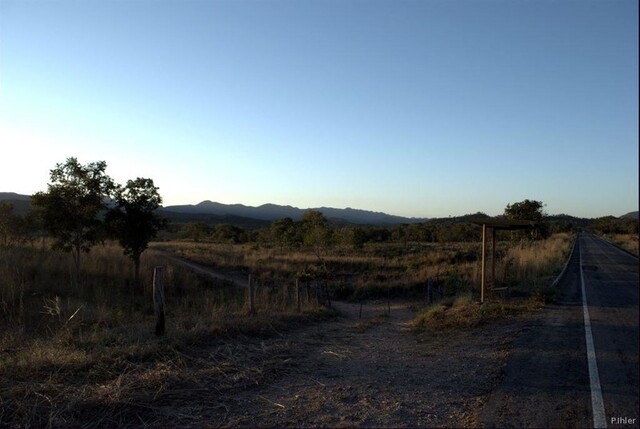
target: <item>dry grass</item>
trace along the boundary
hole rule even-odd
[[[505,320],[526,312],[530,312],[541,307],[541,302],[535,298],[513,301],[489,301],[482,304],[472,299],[471,294],[467,294],[448,299],[429,306],[418,313],[413,322],[414,329],[418,331],[427,330],[433,333],[445,333],[453,329],[465,329],[481,325],[499,319]]]
[[[449,296],[479,286],[481,273],[481,243],[409,243],[407,244],[368,244],[361,250],[337,248],[324,257],[322,263],[327,268],[331,290],[340,299],[376,297],[386,297],[390,288],[392,296],[416,296],[424,293],[424,285],[430,278],[436,284],[444,284]],[[171,242],[155,244],[156,248],[164,250],[183,258],[222,270],[239,271],[282,283],[291,282],[298,272],[311,271],[320,264],[314,251],[302,249],[286,250],[259,247],[254,245],[237,245],[206,243]],[[571,238],[568,234],[556,234],[549,239],[525,244],[512,243],[507,241],[499,242],[497,248],[496,280],[497,286],[523,286],[530,289],[546,283],[549,278],[556,274],[570,250]]]
[[[133,278],[132,264],[115,245],[98,246],[84,257],[80,289],[71,288],[72,264],[68,255],[36,248],[0,248],[0,426],[108,426],[127,427],[175,425],[223,425],[235,393],[269,382],[291,361],[286,349],[272,349],[268,338],[286,338],[286,331],[330,317],[332,313],[306,301],[300,315],[295,309],[292,276],[317,264],[317,258],[310,252],[264,249],[247,246],[172,243],[162,245],[183,257],[223,270],[257,273],[257,317],[247,317],[244,291],[177,265],[158,255],[146,254],[142,258],[143,296],[132,297],[128,278]],[[358,290],[407,288],[438,276],[456,292],[456,285],[472,282],[479,268],[477,244],[370,245],[360,252],[341,250],[325,258],[335,290],[341,285]],[[532,245],[513,248],[502,242],[499,248],[508,281],[531,281],[554,273],[570,244],[568,235]],[[472,295],[463,295],[426,310],[415,325],[443,330],[459,326],[471,326],[518,311],[509,304],[491,303],[482,307],[474,303]],[[154,316],[150,297],[152,268],[164,264],[167,305],[167,335],[159,339],[153,335]]]
[[[608,237],[607,238],[614,243],[618,245],[637,256],[639,255],[639,246],[640,236],[633,234],[615,234]]]
[[[209,340],[208,344],[191,345],[181,338],[170,336],[161,340],[147,338],[135,343],[80,349],[80,344],[52,341],[36,341],[9,355],[4,353],[0,363],[3,374],[0,378],[0,425],[49,427],[54,426],[114,427],[164,426],[169,422],[174,426],[201,425],[204,420],[213,426],[224,423],[228,402],[235,392],[253,388],[268,382],[276,376],[278,370],[288,364],[289,354],[281,349],[274,349],[262,339],[248,337],[241,341]]]
[[[302,313],[296,313],[291,295],[269,293],[268,288],[258,289],[258,314],[254,318],[246,315],[244,291],[170,263],[166,258],[145,254],[142,260],[143,296],[132,296],[128,278],[133,278],[132,265],[117,246],[109,245],[95,247],[82,261],[81,288],[71,287],[72,264],[69,255],[39,248],[19,247],[0,249],[0,426],[111,426],[116,427],[162,425],[169,421],[180,427],[204,420],[193,400],[194,395],[204,395],[208,401],[207,409],[215,411],[210,424],[223,422],[225,415],[224,399],[227,393],[267,380],[285,357],[270,354],[263,340],[329,317],[331,313],[313,304],[305,303]],[[153,266],[164,265],[167,320],[167,336],[157,339],[153,332],[155,318],[151,301],[151,275]]]
[[[177,256],[223,271],[250,273],[256,278],[275,280],[279,282],[291,282],[297,274],[304,272],[312,273],[324,266],[329,274],[328,282],[339,298],[386,296],[388,289],[392,289],[392,296],[406,295],[421,290],[428,279],[434,279],[439,282],[459,280],[471,283],[480,276],[478,258],[480,245],[475,243],[456,243],[438,244],[426,243],[390,244],[368,244],[361,250],[338,248],[334,249],[320,261],[312,250],[302,249],[287,250],[260,247],[253,245],[234,245],[207,243],[171,242],[154,244],[154,248],[166,251]]]
[[[503,256],[496,264],[497,283],[510,286],[510,295],[518,297],[524,296],[529,298],[486,302],[481,304],[474,300],[471,293],[460,294],[428,306],[417,314],[414,320],[414,327],[419,330],[438,332],[454,329],[473,327],[497,319],[509,318],[525,312],[533,311],[555,298],[557,291],[549,289],[554,278],[558,275],[570,252],[572,238],[567,234],[556,234],[548,239],[527,244],[510,247],[499,251]]]

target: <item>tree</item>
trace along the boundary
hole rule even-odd
[[[212,230],[210,226],[203,222],[193,222],[186,224],[183,228],[183,233],[185,237],[194,240],[196,243],[211,236]]]
[[[80,268],[80,257],[82,251],[88,252],[92,246],[103,239],[104,235],[103,223],[99,216],[105,209],[105,201],[111,194],[115,187],[113,181],[105,172],[107,164],[103,161],[82,165],[73,157],[69,157],[65,163],[59,164],[50,172],[50,181],[47,192],[38,192],[32,196],[32,205],[42,219],[43,226],[54,239],[54,247],[72,253],[75,269],[73,281],[77,288]]]
[[[296,236],[295,224],[293,220],[289,217],[286,217],[273,221],[270,227],[270,232],[273,242],[279,245],[281,250],[285,247],[288,247],[294,244]]]
[[[11,235],[12,234],[15,220],[15,216],[13,212],[13,204],[9,203],[2,201],[4,202],[0,202],[0,241],[5,248],[8,244],[8,240]]]
[[[504,214],[508,219],[515,220],[528,220],[536,222],[541,222],[545,214],[543,210],[544,204],[540,201],[525,199],[524,201],[511,204],[507,204]]]
[[[507,204],[504,214],[507,219],[514,220],[527,220],[539,223],[538,229],[531,231],[531,238],[534,239],[538,237],[545,237],[548,233],[548,228],[544,225],[541,224],[543,219],[546,214],[543,210],[544,204],[540,201],[525,199],[524,201],[511,204]],[[512,234],[512,237],[516,238],[518,234]]]
[[[329,245],[330,239],[330,233],[327,224],[327,220],[320,211],[308,210],[303,215],[302,222],[302,226],[304,233],[304,243],[306,246],[313,247],[319,260],[321,260],[321,252]]]
[[[155,212],[162,203],[162,199],[158,192],[158,188],[154,186],[153,179],[138,178],[134,180],[128,180],[125,187],[116,189],[114,201],[115,205],[108,211],[106,218],[110,231],[114,234],[123,248],[125,255],[129,256],[135,267],[134,287],[139,288],[140,268],[140,261],[142,253],[147,249],[149,241],[154,238],[159,230],[167,224],[165,220]]]
[[[244,232],[241,228],[228,224],[219,224],[214,227],[212,235],[213,240],[220,243],[227,243],[236,244],[242,242],[242,236]]]

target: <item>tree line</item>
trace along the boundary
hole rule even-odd
[[[344,226],[334,225],[318,211],[307,211],[302,220],[297,222],[288,217],[273,221],[269,227],[251,230],[244,229],[227,224],[219,224],[214,226],[201,222],[183,224],[180,228],[174,227],[171,237],[176,238],[223,243],[254,243],[278,247],[283,249],[310,247],[317,249],[338,246],[361,248],[368,243],[402,243],[421,242],[434,243],[457,242],[481,242],[481,228],[472,222],[491,218],[482,212],[454,218],[435,219],[421,223],[386,226]],[[583,222],[571,221],[569,216],[548,217],[544,212],[544,204],[538,200],[527,200],[507,205],[501,218],[515,220],[530,220],[536,222],[538,226],[533,237],[529,232],[509,234],[516,239],[541,239],[558,232],[571,232],[587,224]]]
[[[358,249],[369,243],[409,243],[413,242],[434,243],[459,242],[479,242],[482,238],[481,228],[472,222],[491,217],[480,212],[459,217],[434,219],[421,223],[386,226],[346,226],[334,225],[319,212],[307,211],[301,221],[294,221],[289,216],[273,221],[269,227],[254,229],[245,229],[228,224],[209,225],[203,222],[195,222],[171,225],[167,238],[235,244],[244,243],[253,243],[287,249],[311,247],[316,249],[343,246]],[[542,239],[556,233],[586,230],[599,234],[638,234],[638,220],[625,218],[605,217],[593,219],[583,219],[565,215],[547,215],[544,210],[544,202],[526,199],[527,200],[506,205],[504,212],[499,218],[510,220],[529,220],[537,223],[537,228],[532,232],[514,232],[509,234],[509,239],[522,240]]]

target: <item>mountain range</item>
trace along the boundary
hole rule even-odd
[[[289,217],[296,221],[301,220],[305,210],[319,210],[326,218],[334,224],[382,225],[390,225],[404,223],[419,223],[428,220],[423,218],[412,218],[390,215],[385,213],[349,208],[342,209],[326,207],[308,209],[272,204],[266,204],[256,207],[239,204],[228,205],[207,200],[195,205],[176,205],[164,207],[158,210],[170,220],[177,222],[229,223],[240,226],[257,227],[264,226],[275,220],[285,217]],[[31,197],[11,192],[0,192],[0,201],[13,203],[15,212],[22,214],[29,210]]]
[[[228,205],[207,200],[195,205],[180,205],[163,207],[162,212],[186,214],[192,215],[196,214],[222,216],[234,216],[255,219],[270,222],[285,217],[289,217],[295,221],[301,220],[305,210],[315,210],[321,212],[327,219],[335,223],[378,225],[390,225],[404,223],[418,223],[426,221],[426,218],[410,218],[392,215],[384,213],[350,208],[343,209],[323,207],[308,209],[272,204],[266,204],[256,207],[239,204]]]
[[[256,207],[239,204],[228,205],[207,200],[194,205],[176,205],[164,207],[158,210],[172,222],[203,222],[211,224],[227,223],[244,228],[258,228],[267,226],[273,221],[285,217],[289,217],[296,221],[301,220],[305,210],[319,210],[333,225],[368,225],[385,226],[399,224],[419,223],[428,221],[428,218],[412,218],[390,215],[385,213],[349,208],[342,209],[326,207],[303,209],[287,205],[266,204]],[[14,207],[14,211],[19,214],[25,214],[30,208],[31,196],[8,192],[0,192],[0,201],[10,202]],[[636,211],[625,214],[619,218],[625,218],[638,219],[640,214]],[[565,218],[578,219],[567,215],[556,215],[548,218]]]

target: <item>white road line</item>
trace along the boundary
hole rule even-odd
[[[580,245],[579,249],[580,261],[580,273],[582,292],[582,298],[586,341],[588,365],[590,380],[591,393],[593,416],[594,428],[607,428],[606,418],[599,376],[597,365],[591,325],[587,303],[585,283],[582,267],[582,251]]]

